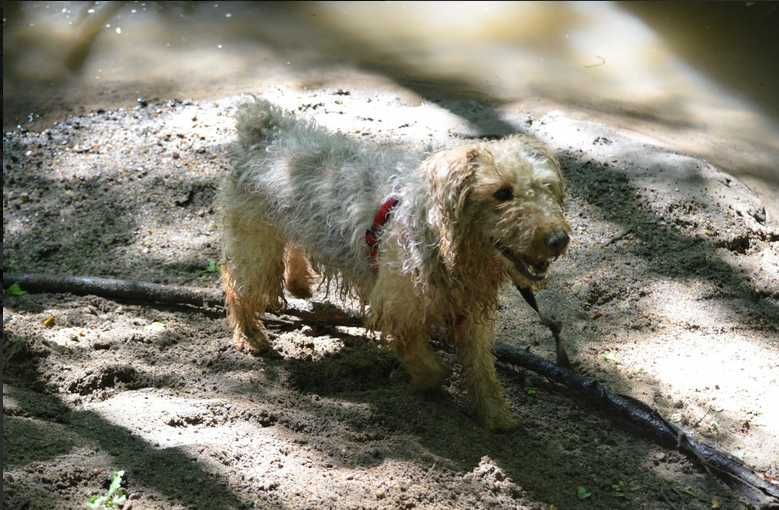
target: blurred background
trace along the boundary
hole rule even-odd
[[[495,108],[556,109],[614,124],[652,137],[673,149],[703,157],[739,176],[770,202],[777,203],[779,140],[779,4],[771,2],[675,3],[499,2],[339,2],[335,3],[151,2],[5,2],[3,9],[3,127],[36,127],[88,109],[135,105],[139,98],[213,99],[273,87],[307,89],[330,86],[394,89],[417,101],[475,100]]]

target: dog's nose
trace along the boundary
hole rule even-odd
[[[549,250],[555,255],[560,255],[564,251],[567,246],[569,242],[569,236],[563,231],[556,231],[549,234],[546,239],[546,244]]]

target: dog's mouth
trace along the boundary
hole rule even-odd
[[[545,260],[540,262],[531,262],[522,256],[514,253],[509,249],[499,245],[497,247],[502,256],[509,260],[520,274],[531,281],[541,281],[546,278],[548,267],[549,269],[549,260]]]

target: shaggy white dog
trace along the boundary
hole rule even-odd
[[[448,373],[428,343],[432,327],[445,327],[457,349],[468,390],[479,418],[490,430],[508,430],[516,425],[497,379],[492,351],[499,284],[509,278],[526,289],[543,283],[549,263],[566,250],[570,231],[563,214],[564,185],[557,161],[539,141],[523,136],[511,136],[498,141],[474,143],[430,154],[360,142],[301,121],[263,100],[243,104],[238,113],[239,144],[234,171],[225,181],[220,200],[224,216],[224,255],[222,267],[227,307],[237,347],[261,352],[269,348],[268,337],[258,315],[281,304],[284,286],[295,296],[310,296],[316,272],[368,306],[369,325],[389,337],[416,387],[427,389],[437,387]]]

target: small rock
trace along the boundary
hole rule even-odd
[[[268,491],[270,491],[274,490],[279,487],[279,483],[275,481],[270,481],[262,484],[258,487],[259,490]]]

